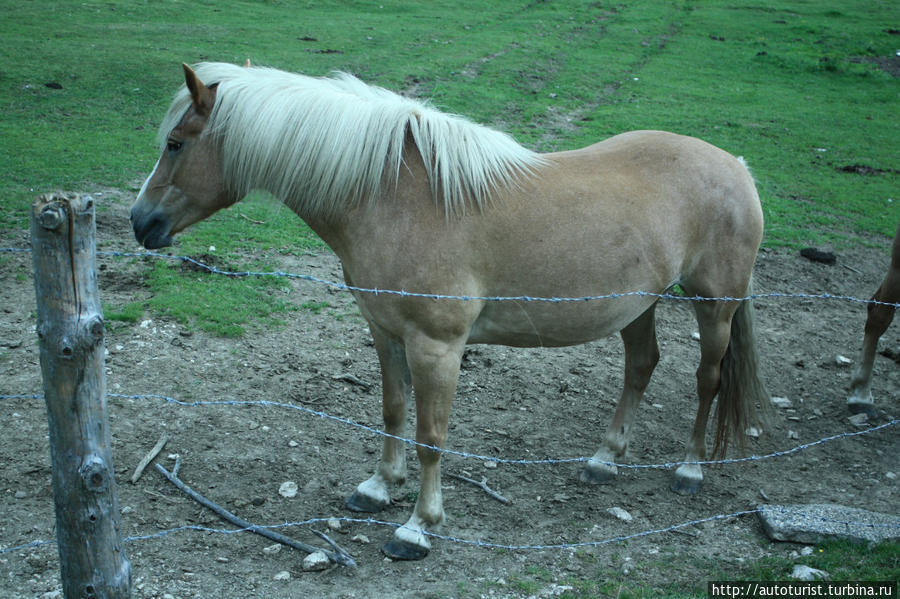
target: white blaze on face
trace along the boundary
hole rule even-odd
[[[153,170],[143,184],[141,188],[137,197],[137,201],[140,201],[142,199],[150,181],[154,176],[159,166],[159,160],[158,160]]]

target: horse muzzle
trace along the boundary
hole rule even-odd
[[[173,240],[173,236],[170,231],[172,227],[169,219],[157,213],[152,212],[148,213],[144,213],[136,208],[132,208],[130,219],[136,240],[144,247],[148,249],[158,249],[171,245]]]

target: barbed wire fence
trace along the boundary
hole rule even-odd
[[[646,296],[675,301],[748,301],[758,299],[794,299],[847,301],[862,304],[878,304],[900,308],[900,304],[875,301],[846,295],[772,292],[756,293],[741,297],[720,297],[716,298],[636,291],[577,297],[493,296],[476,296],[435,294],[413,291],[357,287],[309,275],[277,271],[227,271],[204,263],[191,257],[150,252],[97,251],[97,256],[180,261],[213,274],[235,278],[278,277],[312,282],[342,291],[450,301],[506,301],[559,303],[596,301],[635,296]],[[159,400],[171,405],[185,408],[206,407],[260,407],[286,409],[356,428],[372,435],[392,438],[412,447],[418,446],[461,458],[493,463],[522,466],[568,464],[589,461],[589,457],[530,459],[502,458],[431,446],[390,434],[382,430],[300,405],[262,400],[249,401],[229,400],[207,401],[185,401],[159,394],[130,394],[108,393],[111,398],[139,400]],[[424,533],[435,539],[479,548],[515,551],[568,550],[595,547],[673,532],[702,524],[732,520],[761,513],[760,507],[691,520],[666,527],[650,529],[595,541],[549,544],[506,544],[462,538],[430,532]],[[787,457],[828,443],[865,436],[897,426],[900,419],[894,419],[882,424],[857,431],[839,433],[786,449],[766,454],[716,460],[678,461],[650,464],[602,462],[623,469],[672,469],[685,464],[709,466],[739,464]],[[402,524],[370,518],[330,517],[254,526],[271,530],[295,527],[310,527],[334,520],[350,524],[399,528]],[[130,543],[162,538],[178,533],[190,531],[229,535],[251,532],[251,528],[212,528],[199,525],[185,525],[145,535],[126,537],[123,541]],[[883,524],[838,520],[815,514],[801,514],[811,520],[847,526],[900,529],[900,524]],[[12,554],[34,548],[56,544],[57,540],[36,540],[28,543],[0,549],[0,555]],[[0,395],[0,400],[40,400],[44,397],[39,394]],[[0,253],[30,253],[28,248],[0,248]],[[779,511],[779,506],[767,506],[771,510]]]

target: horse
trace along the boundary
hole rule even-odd
[[[415,396],[415,449],[421,466],[420,491],[408,521],[397,529],[381,550],[392,559],[423,559],[431,549],[429,530],[444,522],[440,463],[463,352],[467,343],[551,348],[584,343],[619,332],[625,347],[624,387],[601,446],[579,472],[584,483],[610,482],[616,475],[615,461],[625,455],[638,405],[660,356],[654,327],[658,295],[678,284],[687,293],[706,300],[694,303],[700,338],[700,358],[696,376],[698,407],[684,462],[674,472],[672,490],[696,494],[704,477],[699,462],[707,457],[706,428],[714,398],[718,395],[715,455],[759,419],[768,397],[759,373],[750,294],[751,275],[763,233],[763,216],[754,181],[743,161],[699,139],[658,131],[631,131],[581,149],[542,154],[524,148],[509,135],[341,73],[312,77],[263,67],[202,63],[183,67],[185,83],[176,94],[159,129],[160,158],[138,194],[130,214],[137,242],[150,249],[171,245],[174,235],[259,188],[268,191],[289,207],[340,257],[345,281],[370,329],[381,370],[385,438],[376,470],[345,500],[349,510],[372,513],[391,505],[391,489],[407,479],[404,424],[407,399]],[[586,301],[499,301],[505,297],[574,298],[633,291],[619,297]],[[377,288],[407,293],[368,293]]]
[[[877,414],[874,405],[874,400],[871,388],[871,379],[875,355],[879,338],[883,335],[892,321],[896,305],[900,303],[900,222],[893,241],[890,264],[883,281],[872,297],[872,302],[867,304],[867,317],[864,329],[863,344],[851,379],[850,396],[847,401],[848,408],[852,414],[864,413],[873,419]]]

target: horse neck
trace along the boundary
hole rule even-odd
[[[295,213],[346,263],[356,260],[359,255],[373,251],[373,247],[392,248],[401,251],[410,235],[429,230],[429,226],[443,228],[446,224],[444,212],[432,199],[426,171],[419,151],[408,134],[404,147],[403,160],[396,183],[392,181],[385,184],[381,195],[370,205],[355,206],[347,202],[348,209],[340,215],[326,216],[307,213],[301,208],[294,208]]]

